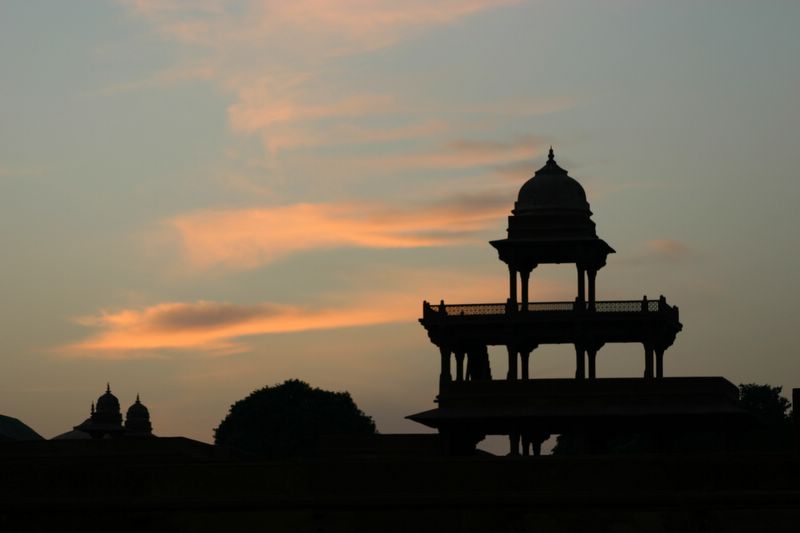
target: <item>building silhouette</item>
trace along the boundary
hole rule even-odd
[[[547,162],[521,188],[508,222],[507,238],[490,242],[509,271],[509,293],[505,303],[475,304],[423,304],[422,324],[441,355],[438,408],[407,417],[440,431],[449,453],[471,453],[479,441],[489,434],[509,435],[511,454],[539,453],[541,443],[553,434],[569,433],[577,436],[585,451],[595,450],[605,435],[617,431],[641,431],[655,434],[660,446],[668,446],[673,434],[699,428],[729,434],[747,417],[737,405],[738,389],[722,377],[668,378],[664,375],[664,355],[682,329],[677,306],[670,305],[664,296],[621,301],[597,301],[596,279],[613,248],[598,237],[583,187],[557,164],[551,146]],[[574,302],[537,302],[530,299],[531,275],[539,264],[573,264],[578,278]],[[597,378],[597,355],[604,346],[614,343],[638,343],[643,349],[642,378]],[[550,344],[573,344],[575,351],[574,379],[534,379],[533,364],[536,347]],[[505,346],[509,358],[501,380],[493,376],[487,346]]]
[[[109,383],[105,391],[91,406],[89,418],[74,427],[73,430],[54,437],[54,440],[119,438],[140,437],[153,437],[149,411],[141,402],[138,393],[135,402],[127,409],[124,425],[119,400],[111,391]]]
[[[609,434],[631,430],[665,446],[680,436],[694,439],[707,429],[724,434],[742,430],[745,414],[736,406],[737,388],[722,378],[677,378],[664,375],[664,354],[682,328],[677,309],[663,298],[610,302],[596,300],[595,279],[612,249],[596,236],[582,187],[557,166],[551,153],[548,163],[522,190],[509,222],[509,237],[492,243],[510,270],[508,300],[497,304],[423,305],[422,322],[441,356],[438,408],[409,417],[438,430],[440,435],[329,435],[316,456],[273,460],[180,437],[126,438],[152,432],[148,410],[137,397],[123,419],[119,401],[108,388],[92,406],[90,417],[70,432],[84,439],[34,440],[16,420],[0,416],[0,531],[76,531],[99,525],[119,531],[174,531],[399,532],[616,532],[621,531],[708,532],[795,531],[800,520],[800,448],[767,451],[707,448],[700,453],[634,453],[536,458],[493,457],[475,452],[475,444],[486,435],[508,435],[513,455],[536,453],[547,434],[568,435],[579,452],[599,450]],[[532,302],[528,296],[531,273],[539,263],[574,264],[578,275],[576,299],[568,302]],[[642,378],[597,378],[598,355],[617,342],[639,343],[643,348]],[[575,375],[559,379],[536,378],[536,348],[554,342],[575,346]],[[487,347],[501,345],[508,350],[508,368],[491,370]],[[800,402],[800,389],[793,389],[793,404]],[[794,409],[795,429],[800,428],[800,414]]]

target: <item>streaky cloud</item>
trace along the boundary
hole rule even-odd
[[[201,271],[213,268],[244,270],[256,268],[297,253],[317,249],[352,247],[387,249],[456,245],[474,241],[480,232],[491,227],[507,210],[507,198],[501,194],[490,192],[485,194],[459,195],[448,201],[418,206],[396,207],[380,203],[302,203],[272,207],[206,210],[179,215],[166,221],[165,226],[177,236],[179,249],[186,264],[192,269]]]
[[[245,304],[207,301],[159,303],[141,308],[131,308],[108,311],[74,319],[77,323],[96,331],[83,340],[60,348],[59,352],[62,356],[113,359],[162,356],[166,352],[194,353],[199,355],[224,356],[250,350],[243,338],[259,335],[296,333],[304,331],[359,327],[416,320],[421,310],[421,300],[446,297],[451,301],[464,301],[476,297],[487,301],[502,299],[505,276],[490,276],[479,273],[391,268],[376,279],[368,275],[361,283],[368,285],[332,295],[324,295],[325,305],[289,305],[272,302]],[[541,291],[551,293],[562,291],[562,287],[546,282],[537,287]]]

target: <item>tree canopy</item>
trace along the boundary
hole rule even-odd
[[[742,436],[742,444],[746,449],[771,450],[788,449],[792,444],[791,423],[788,411],[791,406],[790,401],[781,395],[782,387],[774,387],[767,384],[740,384],[740,406],[749,411],[760,421],[761,425]]]
[[[333,392],[315,388],[300,380],[288,380],[281,384],[256,390],[245,398],[234,403],[226,416],[215,430],[215,443],[268,457],[284,457],[310,455],[317,450],[320,436],[324,434],[376,434],[374,420],[360,411],[347,392]]]
[[[780,386],[774,387],[767,384],[760,385],[760,384],[751,383],[749,384],[740,384],[740,403],[743,408],[751,412],[761,419],[764,423],[771,426],[784,424],[789,421],[789,416],[787,412],[791,405],[790,401],[781,395],[782,389]]]

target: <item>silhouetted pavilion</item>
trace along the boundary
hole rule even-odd
[[[440,392],[437,398],[439,408],[407,417],[439,430],[453,453],[468,452],[488,434],[510,435],[512,454],[518,454],[521,439],[525,455],[531,445],[535,454],[548,435],[570,431],[588,435],[614,427],[665,431],[672,427],[726,428],[730,419],[743,413],[736,405],[739,390],[724,378],[664,378],[664,354],[682,328],[677,307],[669,305],[665,298],[616,301],[596,301],[596,278],[613,249],[597,235],[583,187],[556,163],[551,147],[546,165],[522,186],[508,222],[508,237],[491,243],[509,270],[509,296],[506,303],[437,305],[424,302],[421,322],[441,354]],[[529,295],[531,274],[539,264],[575,264],[578,290],[573,302],[532,302]],[[640,343],[644,351],[643,378],[596,378],[596,354],[606,343]],[[536,347],[547,344],[573,344],[576,356],[575,379],[531,379],[530,360]],[[505,380],[492,380],[487,346],[506,346],[508,363]]]

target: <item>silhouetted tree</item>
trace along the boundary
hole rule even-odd
[[[282,384],[257,390],[232,405],[228,414],[214,431],[216,444],[230,447],[269,457],[287,457],[313,454],[317,449],[320,436],[324,434],[376,434],[374,421],[357,408],[348,392],[333,392],[315,388],[300,380],[287,380]]]
[[[771,450],[788,448],[791,444],[791,423],[788,411],[791,406],[790,401],[781,395],[782,387],[774,387],[767,384],[739,384],[740,394],[740,406],[754,414],[762,425],[743,436],[742,443],[745,448]]]
[[[791,406],[790,401],[781,395],[782,387],[773,387],[767,384],[760,385],[751,383],[749,384],[740,384],[740,403],[742,407],[750,411],[760,418],[764,423],[772,425],[780,425],[789,421],[789,413],[787,412]]]

